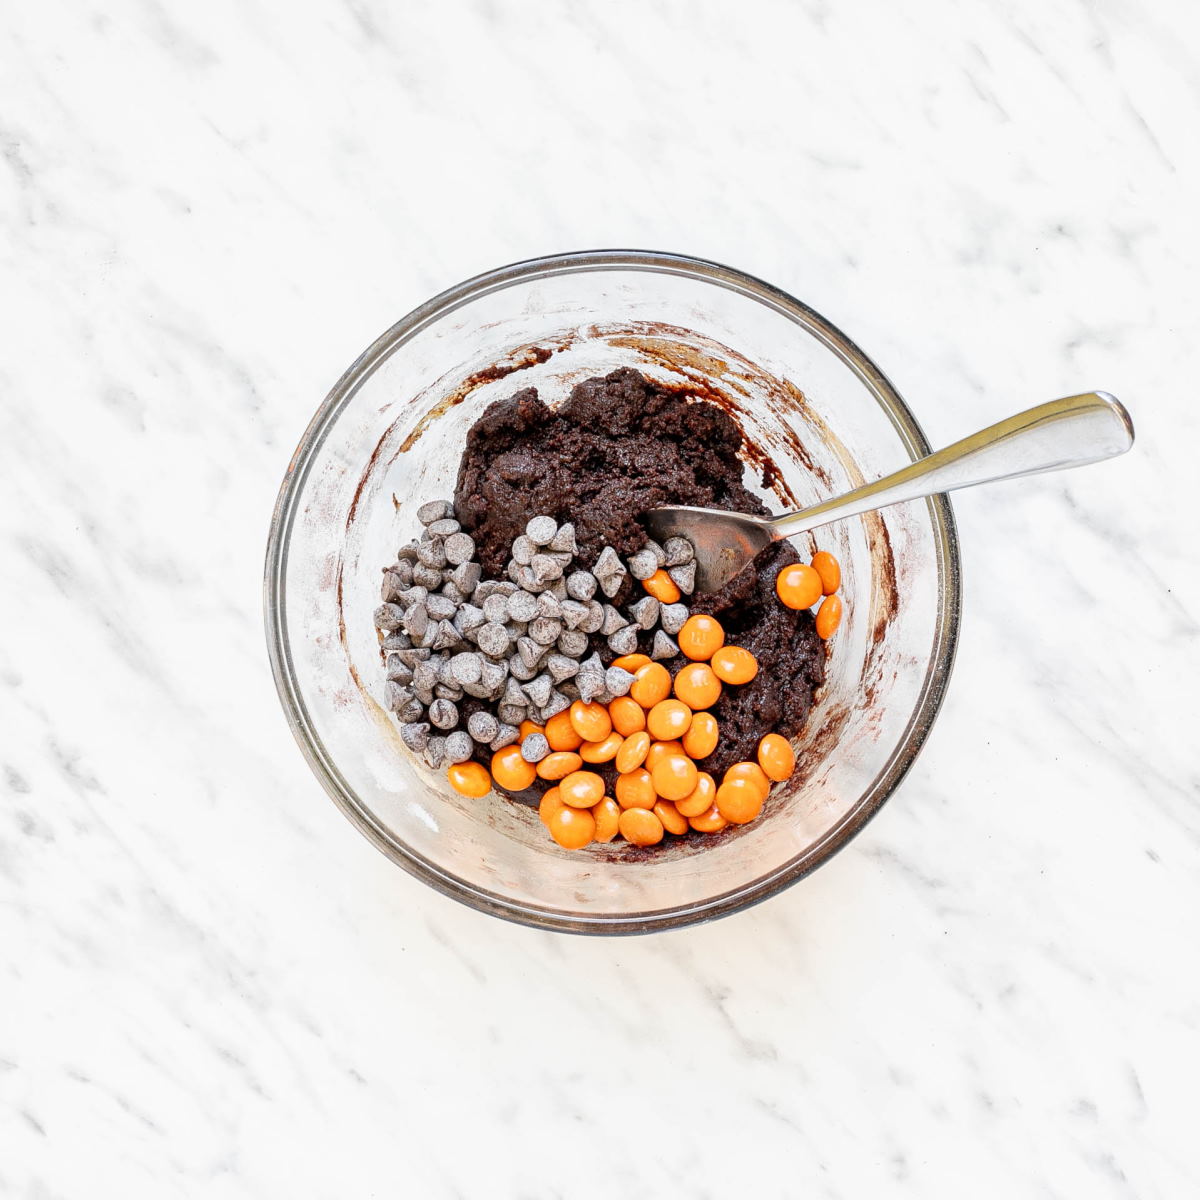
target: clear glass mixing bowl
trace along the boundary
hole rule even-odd
[[[532,385],[552,404],[583,379],[627,365],[660,379],[701,385],[739,419],[751,445],[746,478],[776,511],[803,506],[896,468],[928,452],[926,440],[911,413],[884,375],[854,344],[813,310],[759,280],[720,265],[661,252],[599,251],[554,256],[500,268],[447,290],[395,324],[352,365],[315,414],[288,468],[273,516],[266,563],[265,598],[269,653],[281,701],[294,734],[318,778],[349,819],[391,859],[430,885],[485,912],[542,928],[608,934],[646,932],[713,918],[755,903],[796,881],[846,844],[893,792],[918,752],[940,705],[954,656],[960,605],[959,558],[952,514],[945,496],[905,504],[819,530],[814,541],[841,559],[846,615],[830,647],[827,680],[797,745],[799,769],[754,823],[714,835],[672,839],[648,852],[619,843],[568,852],[553,844],[534,811],[493,794],[479,801],[461,797],[408,753],[382,701],[384,679],[372,620],[384,566],[418,529],[415,511],[424,500],[452,495],[465,432],[491,401]],[[774,465],[770,490],[761,487],[763,462]]]

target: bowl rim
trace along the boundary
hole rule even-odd
[[[331,389],[306,428],[286,470],[273,511],[264,564],[265,633],[272,674],[289,727],[315,775],[342,812],[369,841],[405,870],[441,893],[484,913],[538,929],[592,935],[624,935],[654,932],[706,922],[752,906],[798,882],[851,842],[887,801],[910,770],[940,710],[955,659],[961,618],[961,564],[957,531],[949,499],[944,493],[928,498],[939,575],[938,606],[933,652],[914,711],[889,759],[853,808],[815,843],[776,870],[744,886],[703,901],[650,912],[615,915],[583,914],[518,902],[443,870],[401,842],[362,804],[320,740],[300,692],[289,649],[285,603],[288,550],[299,499],[317,451],[358,388],[395,349],[454,310],[489,293],[542,277],[590,271],[631,270],[687,276],[740,293],[786,316],[815,337],[852,370],[884,410],[913,461],[930,452],[930,445],[914,416],[886,375],[854,342],[814,309],[761,279],[719,263],[678,253],[617,248],[560,253],[519,261],[477,275],[439,293],[397,321],[358,356]]]

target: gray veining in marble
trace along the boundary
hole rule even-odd
[[[1200,798],[1196,512],[1200,37],[1187,0],[832,5],[820,2],[448,3],[9,3],[0,26],[0,488],[5,570],[0,682],[0,1197],[82,1197],[998,1197],[1175,1199],[1200,1192],[1195,1126],[1200,1065]],[[937,443],[1042,399],[1102,386],[1128,402],[1140,429],[1136,452],[1117,463],[956,497],[967,587],[959,661],[942,718],[904,787],[849,850],[784,896],[738,917],[673,935],[611,942],[560,938],[494,922],[427,891],[370,848],[320,792],[279,715],[262,642],[259,581],[268,516],[290,452],[325,390],[378,332],[432,293],[482,269],[544,252],[607,245],[673,249],[728,262],[790,290],[838,323],[886,369]]]

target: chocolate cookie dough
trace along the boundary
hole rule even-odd
[[[584,563],[591,565],[605,544],[626,558],[647,543],[647,534],[639,520],[646,511],[664,504],[687,504],[765,514],[765,506],[743,486],[742,433],[734,420],[715,404],[657,384],[631,368],[577,384],[564,404],[552,411],[531,388],[492,404],[468,433],[453,504],[460,523],[474,539],[485,575],[500,575],[512,546],[532,514],[549,514],[561,522],[572,521]],[[824,674],[824,650],[810,612],[787,610],[774,596],[774,578],[781,567],[799,558],[788,543],[775,543],[717,594],[693,596],[689,607],[720,618],[729,642],[743,646],[758,658],[760,673],[749,685],[727,689],[713,711],[722,729],[718,749],[700,765],[717,776],[736,761],[754,760],[758,740],[769,731],[792,737],[803,724]],[[614,656],[602,643],[596,647],[606,663]],[[627,579],[617,602],[635,585]]]

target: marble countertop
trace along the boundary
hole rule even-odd
[[[1184,1197],[1200,1192],[1195,1080],[1200,1076],[1200,782],[1195,691],[1200,662],[1195,506],[1200,69],[1194,12],[1186,0],[894,5],[654,2],[562,5],[119,1],[8,6],[0,35],[0,518],[6,563],[0,662],[0,1196],[28,1198],[127,1197]],[[671,249],[731,263],[797,294],[851,334],[889,373],[936,445],[1037,401],[1101,386],[1128,402],[1140,441],[1124,460],[956,497],[965,571],[963,638],[945,709],[912,774],[854,845],[806,881],[751,912],[671,935],[614,941],[565,938],[495,922],[427,890],[374,851],[330,804],[293,744],[275,698],[262,637],[260,581],[268,518],[288,457],[323,393],[376,334],[435,291],[501,262],[596,245]]]

